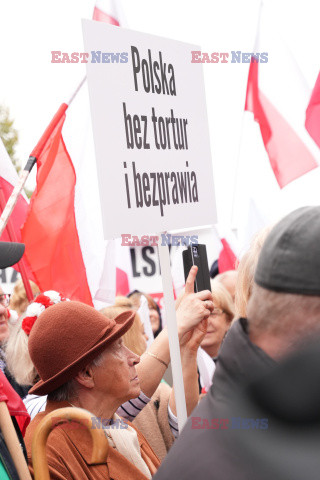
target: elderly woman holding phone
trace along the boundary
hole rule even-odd
[[[31,460],[31,442],[36,427],[46,413],[67,406],[79,407],[88,410],[102,424],[111,447],[107,463],[91,465],[91,436],[81,429],[60,426],[50,435],[47,446],[47,453],[51,479],[61,480],[78,478],[76,480],[112,478],[116,480],[121,478],[140,479],[151,478],[159,465],[159,460],[142,434],[129,423],[125,427],[115,412],[123,403],[138,396],[141,389],[151,396],[164,372],[170,359],[168,341],[166,332],[154,342],[138,369],[140,358],[125,346],[121,337],[132,326],[135,312],[124,312],[112,320],[107,318],[89,306],[76,302],[62,302],[44,310],[35,323],[29,336],[29,352],[40,379],[31,389],[31,393],[48,396],[46,411],[37,415],[28,427],[25,440],[27,446],[31,472],[33,472]],[[205,328],[206,321],[213,307],[211,292],[193,293],[193,283],[196,272],[196,267],[190,273],[187,283],[186,292],[177,310],[177,318],[179,339],[182,343],[187,340],[195,328]]]

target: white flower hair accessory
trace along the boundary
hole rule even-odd
[[[8,314],[8,318],[10,322],[11,325],[15,325],[17,322],[19,318],[19,317],[18,313],[14,310],[10,309],[7,309]]]
[[[44,295],[50,298],[51,301],[55,304],[59,303],[62,301],[69,301],[69,299],[63,296],[58,292],[53,290],[49,290],[49,291],[44,292],[43,296]]]
[[[36,320],[45,309],[55,304],[59,303],[63,301],[70,301],[62,295],[58,292],[51,290],[45,292],[38,295],[33,302],[28,305],[26,312],[26,316],[23,320],[22,324],[22,328],[27,335],[29,336],[32,328]]]

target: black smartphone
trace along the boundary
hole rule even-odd
[[[197,265],[198,269],[197,275],[195,281],[194,291],[197,292],[204,290],[208,290],[211,291],[210,277],[207,256],[206,245],[202,244],[195,244],[190,246],[185,250],[183,252],[183,258],[185,281],[187,278],[190,270],[193,265]]]

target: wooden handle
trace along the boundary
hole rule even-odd
[[[49,435],[55,426],[68,422],[78,422],[89,429],[93,442],[92,463],[102,463],[106,462],[108,453],[109,445],[103,429],[92,428],[92,414],[85,410],[73,407],[65,407],[67,408],[58,409],[46,415],[36,428],[32,443],[32,460],[35,480],[50,480],[49,470],[46,455],[46,443]]]
[[[21,446],[14,427],[11,418],[9,411],[5,402],[0,402],[0,427],[6,444],[15,466],[20,479],[21,480],[32,480],[28,467],[23,454]]]

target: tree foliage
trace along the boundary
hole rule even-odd
[[[0,104],[0,136],[6,149],[18,174],[20,172],[21,168],[19,161],[16,155],[16,147],[18,143],[19,138],[18,131],[14,127],[14,120],[10,118],[9,108],[5,106]],[[24,186],[24,190],[29,199],[34,191],[28,189]]]
[[[0,105],[0,136],[9,155],[18,173],[21,168],[19,164],[18,160],[16,156],[16,148],[18,141],[18,131],[14,128],[13,123],[14,125],[14,120],[10,118],[9,108],[3,105]]]

